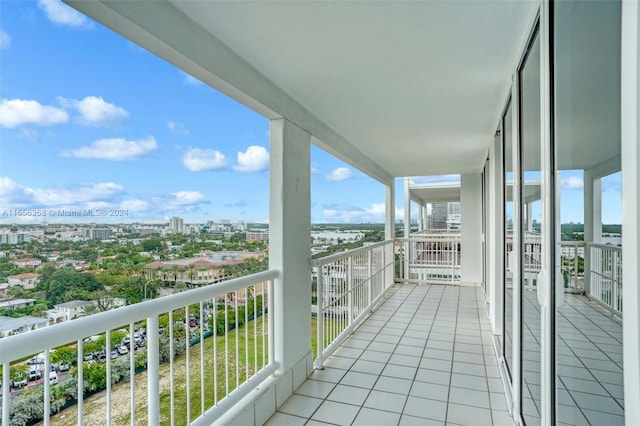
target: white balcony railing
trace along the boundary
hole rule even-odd
[[[587,245],[590,258],[589,296],[616,315],[622,317],[622,251],[620,247],[590,243]]]
[[[317,357],[314,364],[320,368],[324,361],[342,342],[345,338],[383,296],[385,292],[393,283],[394,258],[393,251],[393,241],[391,240],[315,260],[313,265],[317,270]]]
[[[564,290],[567,293],[584,293],[584,264],[586,245],[583,241],[561,241],[559,244],[560,256],[561,260],[560,263],[561,275],[563,280]]]
[[[77,425],[88,424],[211,424],[277,369],[273,354],[273,322],[271,318],[273,286],[278,271],[268,271],[101,313],[2,339],[0,354],[3,375],[2,384],[2,426],[21,422],[17,417],[21,398],[31,398],[31,412],[41,413],[44,425],[49,425],[51,415],[64,406],[77,416]],[[58,355],[64,351],[62,346],[72,350],[72,374],[61,373],[58,384],[45,378],[42,384],[29,383],[30,391],[25,393],[23,388],[10,391],[11,370],[30,361],[32,367],[48,372]],[[92,392],[105,392],[106,404],[98,419],[95,407],[87,408],[85,396]],[[96,345],[101,341],[105,349],[103,353],[88,354],[86,349]],[[96,376],[101,376],[104,387],[95,384]],[[69,397],[60,402],[61,394]],[[120,396],[115,400],[116,388]],[[31,424],[35,418],[24,423]]]
[[[459,282],[461,277],[461,237],[459,233],[431,233],[429,234],[415,234],[407,239],[401,238],[395,240],[401,244],[400,262],[396,279],[402,282],[437,284],[452,283]]]

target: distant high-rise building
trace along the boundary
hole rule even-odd
[[[184,222],[182,218],[178,217],[172,217],[170,220],[169,228],[171,233],[180,234],[184,232]]]
[[[430,219],[428,224],[429,229],[447,229],[448,203],[444,202],[439,202],[437,203],[431,203],[431,212]]]

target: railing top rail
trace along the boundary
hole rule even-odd
[[[564,246],[570,246],[585,247],[586,245],[587,244],[583,241],[559,241],[559,245]]]
[[[611,245],[599,243],[595,243],[589,242],[591,243],[587,243],[587,246],[591,248],[597,248],[614,251],[621,252],[623,247]]]
[[[432,239],[436,240],[449,239],[461,239],[461,233],[436,233],[434,234],[430,233],[425,234],[410,234],[408,240],[419,240]],[[401,238],[395,238],[398,240],[407,240],[403,237]]]
[[[324,257],[319,258],[311,260],[314,267],[324,266],[323,265],[334,262],[361,252],[364,252],[392,243],[394,240],[389,239],[384,241],[343,252],[338,253]]]
[[[0,339],[0,364],[7,363],[43,351],[44,349],[57,347],[62,343],[75,341],[94,334],[98,334],[121,325],[128,324],[150,317],[202,301],[225,295],[238,289],[277,278],[280,273],[276,270],[269,270],[196,289],[135,304],[35,330],[7,337]]]

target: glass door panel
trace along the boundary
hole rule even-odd
[[[520,230],[520,290],[521,326],[522,410],[525,423],[532,425],[540,423],[541,397],[541,316],[537,293],[537,281],[541,266],[542,243],[541,236],[542,221],[541,208],[541,165],[540,102],[540,49],[539,36],[536,34],[518,74],[520,93],[520,163],[521,167],[520,186],[520,200],[519,204],[521,223]]]
[[[503,120],[503,127],[502,131],[503,139],[503,196],[504,204],[503,209],[504,229],[503,254],[504,252],[503,291],[503,323],[502,342],[503,356],[505,360],[507,371],[511,380],[511,375],[513,351],[513,305],[514,301],[513,296],[513,269],[514,265],[510,265],[510,258],[513,263],[513,258],[511,254],[513,251],[513,216],[514,212],[513,191],[514,178],[513,173],[512,142],[513,144],[512,107],[511,102],[508,103]]]
[[[556,349],[556,414],[558,423],[572,425],[624,425],[622,342],[622,312],[616,311],[624,283],[621,279],[622,255],[619,238],[604,236],[621,233],[621,228],[610,225],[603,229],[603,224],[621,224],[619,172],[610,183],[605,176],[618,171],[620,162],[620,74],[621,1],[596,2],[564,1],[554,3],[555,97],[556,120],[555,137],[555,179],[557,192],[555,282],[557,288],[555,345]]]

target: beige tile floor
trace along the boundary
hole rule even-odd
[[[327,361],[323,370],[316,370],[273,415],[266,425],[473,425],[513,425],[508,411],[493,346],[491,333],[480,289],[476,287],[460,287],[404,284],[395,286],[390,296],[344,343]]]

